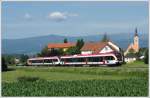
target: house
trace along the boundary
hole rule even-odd
[[[128,54],[124,57],[126,58],[124,59],[126,63],[128,63],[136,61],[138,58],[138,56],[134,54]]]
[[[139,37],[137,32],[137,28],[136,27],[135,32],[133,40],[133,43],[130,44],[124,53],[124,55],[126,55],[131,52],[137,53],[138,51],[139,53]]]
[[[76,43],[50,43],[49,42],[48,47],[49,50],[54,49],[63,49],[63,51],[66,51],[67,49],[76,45]]]
[[[112,42],[111,41],[107,41],[105,42],[89,42],[85,43],[83,47],[81,49],[81,54],[93,54],[102,53],[115,52],[113,51],[117,52],[120,52],[120,50],[119,46],[118,46]]]
[[[20,59],[16,58],[14,60],[15,64],[16,64],[20,63]]]

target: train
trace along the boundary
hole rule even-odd
[[[108,65],[108,66],[115,65],[121,65],[123,62],[123,58],[121,54],[122,53],[111,52],[110,53],[106,53],[92,54],[82,55],[84,54],[71,55],[61,56],[45,57],[41,57],[29,58],[27,61],[27,65],[30,66],[45,66],[43,65],[52,66],[87,66]]]

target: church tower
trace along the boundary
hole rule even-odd
[[[135,30],[134,39],[133,47],[135,51],[135,52],[139,52],[139,39],[137,31],[137,27]]]

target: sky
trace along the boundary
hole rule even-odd
[[[125,33],[134,32],[134,31],[137,26],[139,34],[140,33],[144,33],[142,34],[148,33],[148,2],[146,1],[122,1],[124,2],[114,1],[116,2],[110,1],[105,2],[103,1],[87,2],[83,1],[73,2],[62,1],[64,2],[56,1],[55,2],[49,1],[29,1],[24,2],[26,1],[21,2],[13,1],[14,2],[3,1],[2,4],[2,16],[1,14],[2,20],[1,18],[2,26],[2,39],[16,39],[32,37],[49,35],[54,34],[54,35],[69,36],[87,36],[106,33],[110,34]]]

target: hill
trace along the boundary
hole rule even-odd
[[[20,54],[22,53],[33,54],[38,52],[41,51],[42,48],[49,43],[56,43],[63,42],[64,38],[67,38],[69,42],[76,42],[77,39],[82,38],[87,42],[88,41],[100,41],[102,39],[103,35],[98,35],[82,36],[76,37],[66,36],[50,35],[46,36],[44,36],[28,38],[18,39],[2,39],[2,53],[5,54]],[[124,34],[112,34],[108,35],[110,40],[112,41],[121,47],[121,48],[126,49],[129,44],[130,43],[131,43],[133,39],[132,40],[133,36],[130,36],[130,38],[127,34],[123,33]],[[148,47],[148,34],[139,34],[140,38],[140,47]]]

